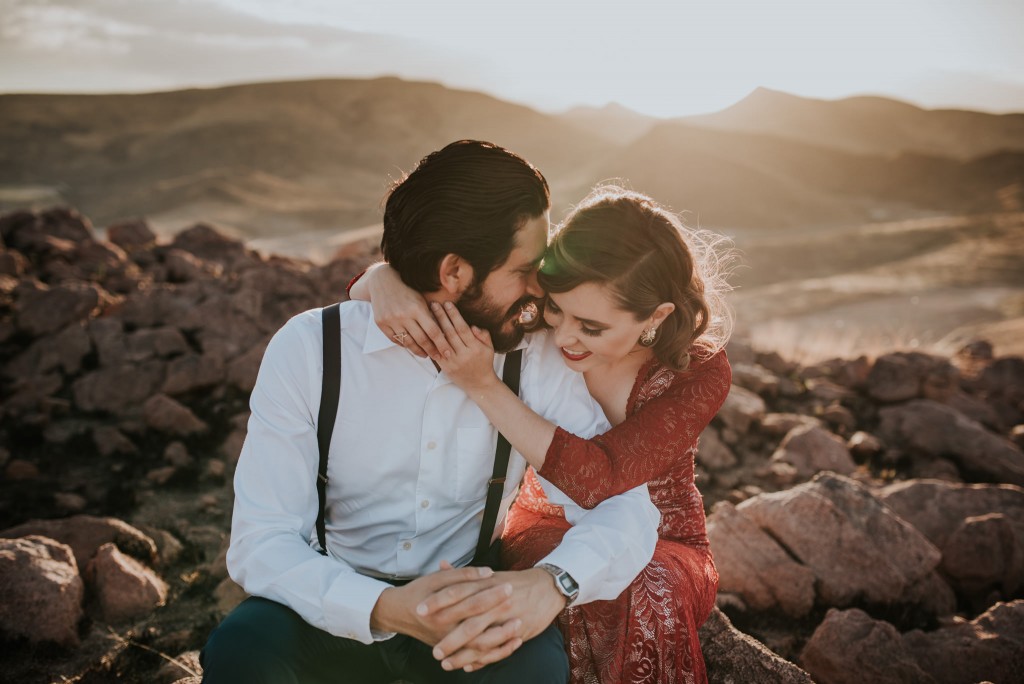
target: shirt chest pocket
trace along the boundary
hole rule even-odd
[[[480,427],[478,428],[459,428],[457,435],[456,464],[456,501],[465,502],[482,500],[486,497],[487,484],[492,474],[496,439],[496,432],[491,427]]]

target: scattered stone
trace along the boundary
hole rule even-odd
[[[65,513],[79,513],[85,509],[88,504],[87,499],[79,494],[71,492],[58,492],[54,494],[54,503],[56,508]]]
[[[164,364],[156,359],[138,364],[131,365],[127,364],[112,368],[103,368],[84,375],[72,384],[72,391],[76,405],[81,411],[119,413],[139,405],[153,394],[163,381],[164,373]]]
[[[856,429],[857,423],[857,419],[851,410],[842,405],[837,403],[833,403],[828,406],[822,411],[821,416],[823,420],[841,435],[847,435],[851,433]]]
[[[183,250],[203,259],[221,262],[231,262],[236,258],[244,255],[245,249],[242,242],[226,236],[207,224],[200,223],[177,234],[170,245],[174,248]]]
[[[5,478],[12,481],[31,481],[39,478],[41,474],[39,469],[34,463],[21,459],[10,459],[4,470]]]
[[[100,291],[95,285],[84,283],[63,283],[49,287],[34,290],[26,290],[20,295],[16,305],[16,320],[19,330],[33,337],[52,334],[78,321],[86,319],[90,312],[100,303]]]
[[[174,466],[164,466],[150,470],[146,475],[146,480],[158,486],[162,486],[168,483],[178,472]]]
[[[181,394],[213,386],[222,383],[225,377],[225,365],[222,358],[212,355],[188,354],[169,361],[166,378],[163,388],[164,393],[172,395]]]
[[[169,249],[164,256],[164,264],[167,270],[167,282],[182,283],[205,278],[218,278],[223,272],[223,266],[215,262],[207,262],[188,252],[178,249]]]
[[[860,684],[865,681],[874,684],[935,684],[935,680],[920,668],[911,652],[904,644],[898,630],[889,623],[872,618],[860,609],[839,610],[831,608],[800,654],[800,662],[812,678],[820,684]]]
[[[701,434],[698,444],[698,451],[697,458],[698,462],[710,471],[716,471],[734,467],[738,462],[736,456],[727,445],[723,442],[714,428],[709,426]]]
[[[798,478],[806,479],[821,471],[830,471],[846,475],[856,471],[856,466],[845,443],[837,436],[818,426],[796,426],[786,436],[771,458],[772,462],[784,462],[794,467]]]
[[[737,385],[733,385],[722,407],[717,416],[725,426],[741,435],[746,434],[750,429],[752,425],[759,423],[766,413],[766,405],[763,399],[756,394]]]
[[[1024,671],[1024,599],[1006,603],[997,603],[984,613],[973,620],[930,632],[914,630],[903,635],[903,643],[914,656],[922,670],[931,675],[938,684],[955,684],[986,681],[1001,683],[1019,681],[1020,673]]]
[[[132,454],[137,453],[137,449],[133,442],[119,430],[115,427],[107,425],[95,426],[92,433],[94,444],[101,455],[106,456],[110,456],[116,454]]]
[[[772,397],[777,395],[779,382],[778,378],[762,366],[756,364],[732,363],[732,378],[734,383],[759,395]]]
[[[107,237],[109,241],[130,253],[150,248],[156,243],[156,236],[144,220],[131,220],[112,224],[107,229]]]
[[[179,329],[173,326],[168,325],[156,328],[146,329],[136,331],[127,336],[125,342],[127,358],[131,361],[140,361],[152,358],[163,358],[180,355],[189,351],[189,344]]]
[[[789,361],[780,356],[777,352],[772,351],[770,352],[762,352],[757,354],[757,363],[775,375],[781,377],[790,375],[794,373],[798,370],[799,366],[796,362]]]
[[[852,455],[858,460],[866,460],[876,457],[884,451],[884,444],[875,436],[867,432],[859,431],[851,436],[847,443],[847,447]]]
[[[699,631],[700,644],[707,668],[709,684],[734,684],[742,682],[756,682],[760,684],[815,684],[810,676],[794,664],[780,657],[753,638],[736,629],[726,615],[716,607]]]
[[[189,435],[206,431],[209,427],[188,408],[170,397],[163,394],[158,394],[149,398],[143,405],[143,414],[146,424],[150,427],[159,431],[177,435]]]
[[[941,569],[964,594],[984,598],[992,589],[997,589],[1005,596],[1015,596],[1024,581],[1024,547],[1019,540],[1014,525],[1005,514],[995,513],[966,518],[949,536],[941,548],[942,554]]]
[[[984,480],[1022,485],[1024,481],[1024,454],[1008,440],[988,432],[984,427],[945,405],[929,400],[915,400],[903,405],[883,408],[880,412],[880,434],[888,443],[899,444],[928,456],[953,458],[964,474]]]
[[[83,614],[82,605],[84,590],[71,550],[68,546],[39,535],[16,539],[0,539],[0,630],[12,636],[24,637],[33,642],[54,642],[67,647],[77,646],[79,642],[77,625]]]
[[[163,456],[164,460],[176,467],[181,468],[185,468],[191,466],[194,462],[194,460],[188,451],[187,447],[180,441],[173,441],[165,448]]]
[[[793,429],[799,426],[822,426],[821,420],[816,417],[793,413],[767,413],[761,422],[761,430],[766,434],[777,437],[782,437]]]
[[[36,535],[44,536],[68,545],[72,550],[79,567],[83,568],[94,555],[99,547],[108,543],[113,543],[128,554],[147,562],[153,562],[156,552],[156,544],[139,530],[124,522],[113,518],[104,518],[87,515],[78,515],[67,518],[47,520],[32,520],[0,532],[0,538],[15,538]]]
[[[103,619],[112,623],[124,622],[147,615],[166,602],[168,588],[165,582],[151,570],[134,559],[121,553],[113,543],[101,545],[87,567],[85,574],[92,586]]]
[[[813,378],[805,381],[806,392],[813,398],[823,402],[833,403],[852,398],[855,395],[853,391],[847,388],[829,380],[820,378]]]

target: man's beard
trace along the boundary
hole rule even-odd
[[[526,295],[505,311],[485,297],[479,283],[475,283],[467,289],[457,303],[458,308],[462,316],[468,324],[488,331],[496,352],[505,353],[515,348],[522,339],[525,333],[518,321],[523,306],[534,298]]]

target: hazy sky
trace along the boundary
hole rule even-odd
[[[135,91],[302,77],[396,75],[484,91],[545,110],[615,101],[647,113],[666,116],[712,111],[735,102],[759,85],[808,96],[830,98],[866,93],[894,95],[929,106],[961,106],[999,111],[1024,110],[1024,0],[634,0],[627,2],[532,0],[396,0],[356,2],[321,0],[0,0],[0,92],[88,92]]]

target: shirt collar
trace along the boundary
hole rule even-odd
[[[370,320],[367,323],[367,330],[363,348],[363,354],[371,354],[389,348],[399,346],[379,328],[374,321],[371,314]]]

